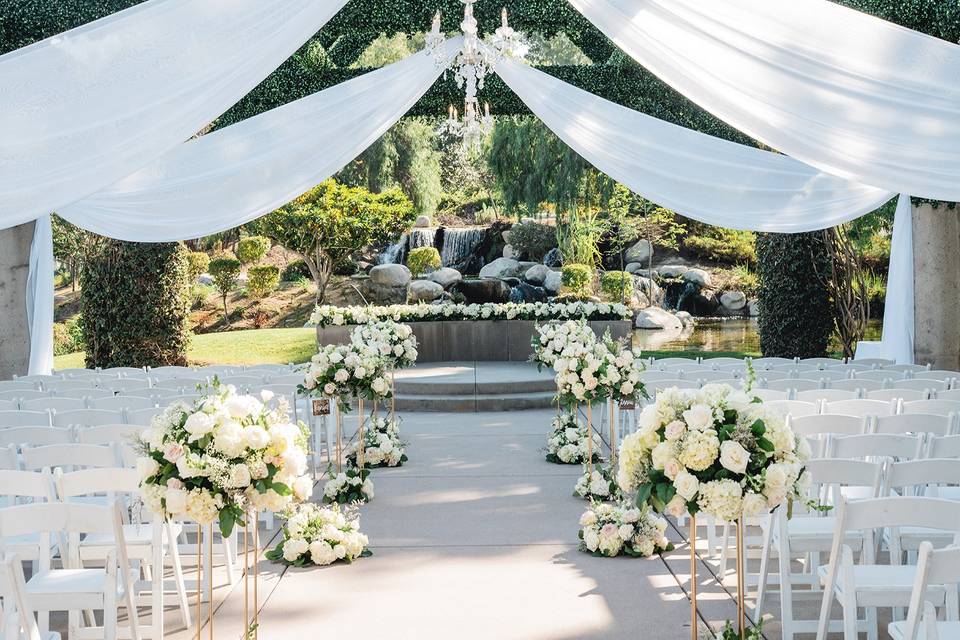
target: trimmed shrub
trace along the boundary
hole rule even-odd
[[[242,264],[247,265],[257,263],[264,257],[271,247],[271,242],[268,238],[261,236],[247,236],[238,241],[236,256]]]
[[[611,302],[622,302],[629,301],[633,293],[634,286],[632,274],[622,271],[607,271],[602,274],[600,280],[600,289],[606,299]]]
[[[187,365],[186,351],[189,341],[187,328],[188,310],[188,266],[187,251],[178,243],[131,243],[100,238],[91,249],[89,259],[83,264],[81,300],[82,316],[79,323],[86,346],[86,367],[94,367]]]
[[[206,302],[209,296],[212,291],[212,287],[206,285],[194,284],[189,287],[189,294],[190,308],[193,310],[200,310]]]
[[[211,260],[209,266],[209,271],[213,279],[213,286],[221,294],[224,310],[224,319],[229,322],[229,316],[227,308],[227,299],[229,292],[235,288],[237,284],[237,278],[241,271],[241,263],[231,253],[223,253]]]
[[[188,276],[191,282],[195,282],[200,275],[207,272],[210,263],[210,259],[206,252],[198,251],[188,251],[186,255],[188,266]]]
[[[755,245],[757,236],[752,232],[721,228],[711,228],[707,235],[689,235],[683,241],[683,248],[688,252],[698,257],[716,261],[737,264],[752,264],[756,262],[757,254]]]
[[[252,297],[261,298],[265,297],[275,290],[276,290],[279,284],[279,271],[278,267],[271,265],[260,265],[249,268],[247,273],[248,277],[247,288],[248,292]]]
[[[830,272],[831,264],[821,232],[792,234],[761,234],[757,241],[759,287],[758,296],[761,312],[759,319],[760,347],[764,356],[795,357],[821,357],[826,355],[834,325],[834,307],[822,275]]]
[[[297,282],[303,278],[311,278],[310,270],[304,260],[300,259],[296,259],[286,265],[281,274],[281,281],[286,282]]]
[[[533,261],[541,262],[546,253],[557,246],[556,230],[553,226],[534,222],[525,222],[513,226],[509,232],[509,244],[522,255]]]
[[[589,294],[593,279],[593,270],[590,266],[582,264],[573,263],[564,265],[561,269],[561,282],[565,290],[577,297],[585,297]]]
[[[407,265],[414,277],[418,277],[426,273],[439,269],[442,265],[440,254],[436,248],[432,247],[419,247],[411,250],[407,257]]]

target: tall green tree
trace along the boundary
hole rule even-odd
[[[87,231],[72,224],[58,216],[51,216],[54,252],[54,256],[68,271],[72,288],[75,292],[80,268],[81,268],[93,236]]]
[[[288,249],[301,255],[317,285],[316,300],[322,302],[329,277],[336,266],[367,245],[386,242],[395,238],[410,229],[416,216],[412,202],[400,191],[395,189],[376,194],[361,187],[350,187],[329,179],[273,212],[248,225],[250,232],[265,236]]]

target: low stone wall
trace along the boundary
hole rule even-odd
[[[535,322],[524,320],[502,320],[498,321],[482,320],[459,320],[455,321],[440,321],[408,322],[418,340],[418,362],[485,361],[527,361],[532,353],[531,342],[535,329]],[[601,335],[608,329],[614,338],[631,338],[631,321],[621,320],[606,321],[590,321],[589,324],[597,335]],[[317,327],[318,345],[343,344],[348,341],[352,326]]]

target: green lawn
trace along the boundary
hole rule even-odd
[[[298,363],[307,361],[316,351],[316,333],[314,328],[275,328],[194,335],[188,353],[188,358],[192,364],[239,364]],[[84,354],[79,352],[55,357],[55,369],[84,367]]]

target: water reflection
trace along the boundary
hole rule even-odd
[[[725,351],[759,353],[759,337],[756,318],[698,318],[695,327],[679,331],[667,331],[635,330],[633,336],[633,345],[644,350],[681,351],[707,351],[712,352]],[[879,340],[882,324],[880,320],[870,320],[865,340]]]

